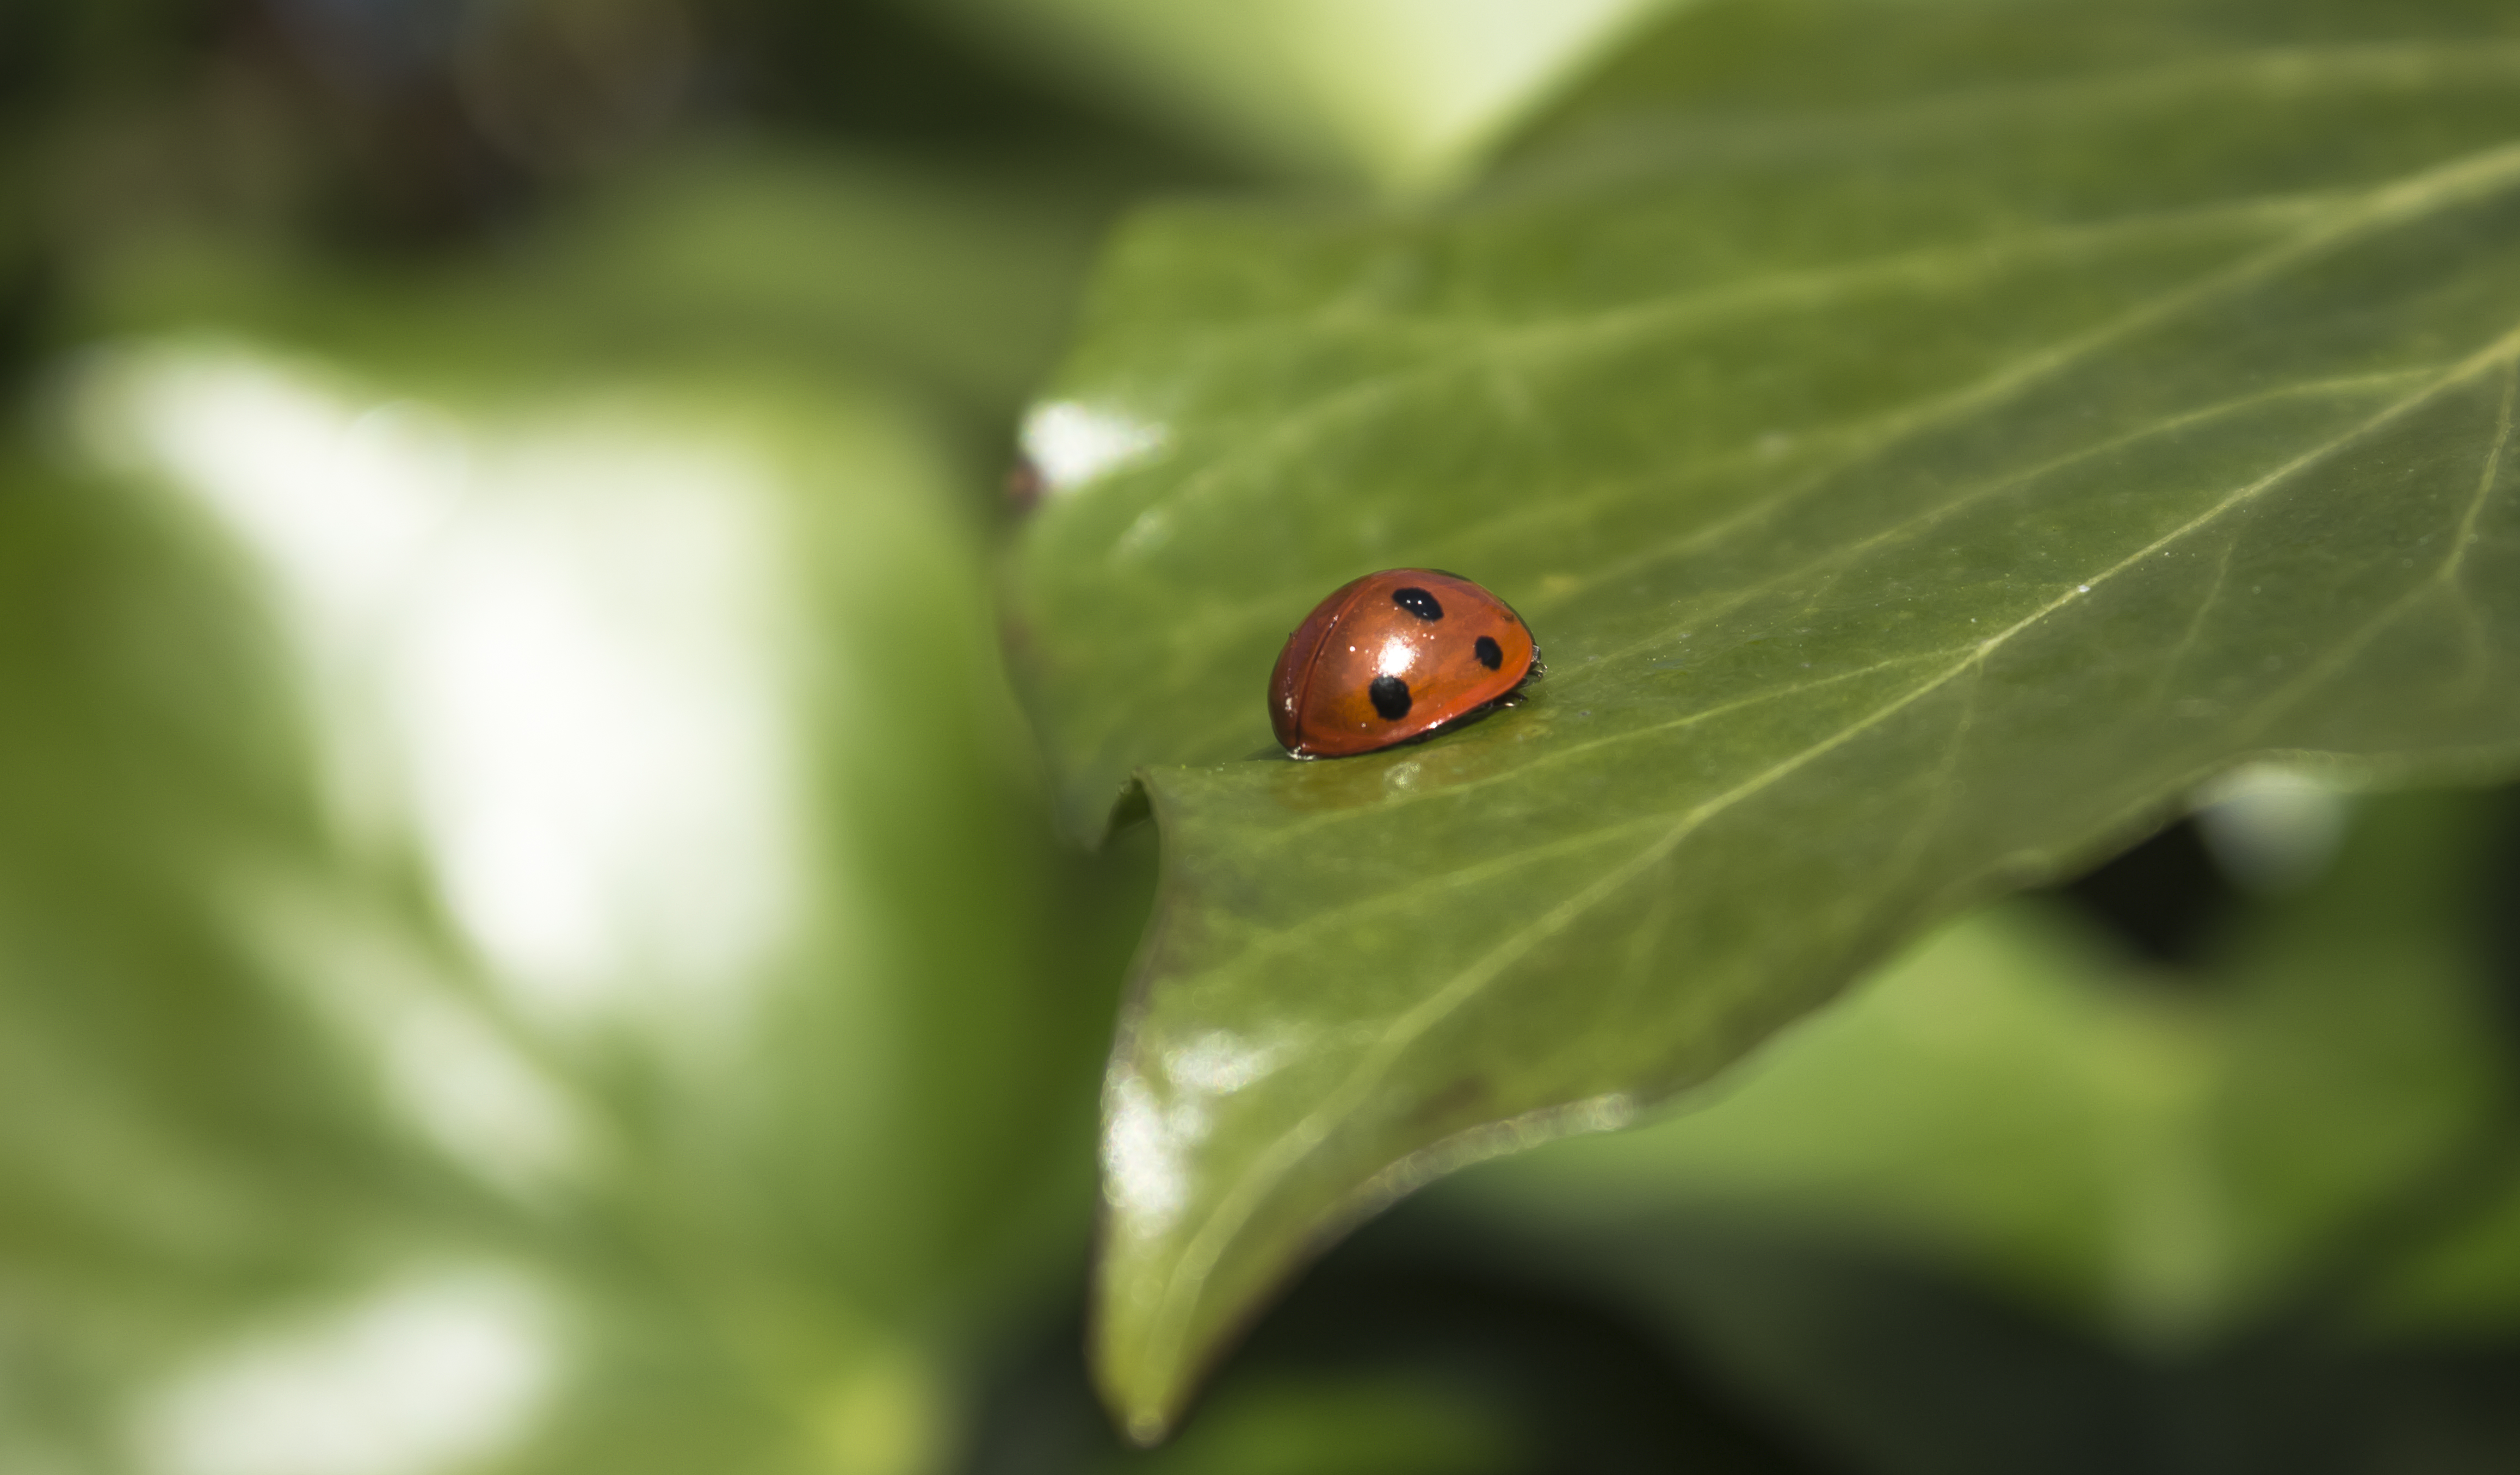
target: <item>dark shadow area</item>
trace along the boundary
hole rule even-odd
[[[2248,904],[2248,898],[2222,872],[2193,819],[2182,819],[2057,889],[2058,894],[2106,925],[2141,957],[2174,968],[2199,961],[2228,923]]]
[[[2012,1303],[1916,1266],[1741,1228],[1695,1226],[1654,1235],[1652,1277],[1683,1327],[1736,1351],[1733,1371],[1795,1424],[1841,1451],[1852,1468],[1909,1475],[2448,1475],[2520,1468],[2520,1343],[2406,1350],[2351,1343],[2312,1331],[2141,1360]]]
[[[1115,200],[1157,183],[1194,187],[1239,179],[1238,171],[1042,81],[971,40],[929,8],[878,0],[737,0],[706,6],[671,0],[606,0],[605,5],[468,5],[462,0],[140,0],[91,7],[41,0],[0,8],[0,121],[20,153],[58,153],[77,179],[34,178],[35,219],[49,229],[120,236],[164,215],[209,213],[352,258],[428,259],[494,243],[553,201],[622,168],[658,143],[697,132],[767,136],[983,169],[1016,187],[1035,174],[1106,179]],[[0,274],[19,270],[18,222],[0,217]]]
[[[2475,872],[2474,907],[2491,996],[2513,1061],[2520,1065],[2520,787],[2500,789],[2483,801],[2499,810],[2496,833]]]
[[[2146,1361],[1962,1282],[1912,1264],[1742,1226],[1696,1222],[1638,1227],[1579,1249],[1474,1234],[1426,1205],[1405,1205],[1330,1253],[1229,1360],[1182,1435],[1246,1388],[1299,1378],[1353,1382],[1398,1377],[1449,1390],[1517,1436],[1504,1468],[1543,1475],[1659,1471],[1765,1475],[2476,1475],[2520,1469],[2520,1343],[2412,1348],[2359,1345],[2306,1331]],[[1161,1461],[1123,1448],[1092,1396],[1082,1356],[1082,1317],[1073,1312],[1003,1363],[982,1404],[966,1475],[1054,1475]]]
[[[1541,1475],[1627,1475],[1632,1472],[1688,1471],[1715,1475],[1831,1475],[1852,1468],[1817,1459],[1694,1366],[1648,1323],[1608,1297],[1514,1272],[1494,1255],[1494,1245],[1442,1215],[1413,1203],[1368,1226],[1319,1263],[1228,1360],[1179,1436],[1185,1442],[1254,1388],[1401,1383],[1435,1390],[1508,1437],[1490,1448],[1499,1462],[1475,1467]],[[1069,1315],[1009,1360],[989,1388],[967,1471],[970,1475],[1039,1475],[1158,1462],[1165,1453],[1132,1453],[1115,1437],[1087,1381],[1081,1299]]]
[[[700,87],[700,106],[786,127],[919,149],[1000,151],[1006,148],[1146,146],[1147,139],[1115,115],[1085,107],[966,40],[930,8],[868,0],[734,0],[706,11],[709,33],[719,38]]]

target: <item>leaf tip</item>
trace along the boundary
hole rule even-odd
[[[1132,1358],[1111,1344],[1106,1334],[1094,1350],[1101,1398],[1120,1435],[1134,1448],[1150,1449],[1165,1443],[1177,1430],[1189,1390],[1180,1374],[1142,1357]]]
[[[1127,1414],[1124,1424],[1125,1433],[1131,1444],[1140,1449],[1151,1448],[1161,1443],[1170,1430],[1169,1420],[1149,1408],[1142,1408]]]

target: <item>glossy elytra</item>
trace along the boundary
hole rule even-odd
[[[1365,753],[1424,737],[1489,710],[1522,685],[1538,668],[1538,648],[1513,608],[1476,583],[1439,570],[1389,569],[1353,580],[1325,599],[1290,636],[1271,677],[1270,713],[1277,739],[1293,757],[1308,758]]]

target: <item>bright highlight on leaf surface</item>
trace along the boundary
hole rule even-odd
[[[1301,1261],[1356,1216],[1461,1161],[1594,1127],[1710,1075],[1931,917],[2125,839],[2203,779],[2253,755],[2294,753],[2354,780],[2506,771],[2520,746],[2520,528],[2511,497],[2520,304],[2520,16],[2464,6],[2142,5],[2099,11],[2042,0],[1911,7],[1758,1],[1693,9],[1469,201],[1413,218],[1215,207],[1147,217],[1121,240],[1056,397],[1148,427],[1166,450],[1042,506],[1014,565],[1015,608],[1069,823],[1093,833],[1134,773],[1164,827],[1165,888],[1107,1085],[1100,1368],[1116,1409],[1141,1438],[1170,1426],[1203,1365]],[[1548,651],[1551,674],[1522,708],[1427,745],[1306,766],[1275,758],[1258,693],[1278,643],[1321,594],[1363,571],[1399,564],[1458,569],[1515,604]]]
[[[1422,191],[1460,181],[1517,123],[1620,39],[1671,6],[1673,0],[1247,0],[1232,5],[1180,5],[1161,0],[955,0],[1026,39],[1008,48],[1011,60],[1068,72],[1100,102],[1128,104],[1262,167],[1285,174],[1367,184],[1397,192]]]

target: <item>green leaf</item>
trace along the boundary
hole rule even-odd
[[[1748,0],[1689,11],[1475,198],[1421,216],[1189,207],[1144,217],[1114,246],[1080,346],[1028,433],[1053,491],[1014,555],[1015,626],[1070,825],[1092,834],[1134,774],[1165,833],[1163,893],[1106,1089],[1101,1374],[1133,1430],[1159,1434],[1225,1338],[1306,1255],[1355,1216],[1462,1160],[1598,1126],[1707,1077],[1925,921],[2130,836],[2196,782],[2251,753],[2315,753],[2351,778],[2504,771],[2520,745],[2520,536],[2508,492],[2520,315],[2520,23],[2498,7],[2143,4],[2097,11],[2043,0],[1914,6]],[[1467,573],[1522,610],[1551,667],[1526,705],[1422,746],[1308,765],[1274,757],[1259,696],[1279,643],[1319,597],[1363,570],[1416,563]]]

